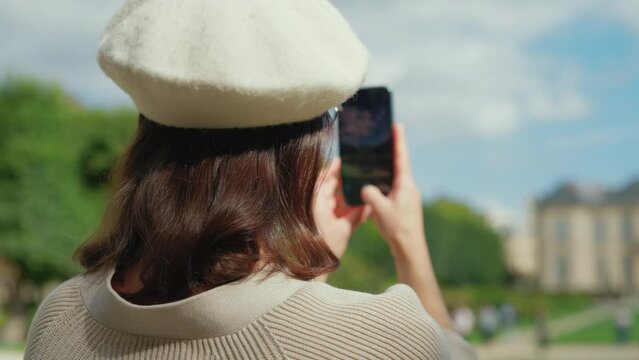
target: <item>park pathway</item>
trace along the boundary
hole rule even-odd
[[[0,350],[0,360],[22,360],[23,356],[21,352],[12,351],[4,350]]]
[[[565,316],[549,322],[548,327],[549,334],[551,338],[575,331],[590,325],[604,320],[613,315],[616,308],[616,304],[611,302],[598,304],[572,315]],[[516,329],[502,335],[498,340],[500,342],[523,342],[527,343],[536,341],[536,336],[534,326],[523,329]],[[630,307],[634,309],[639,309],[639,295],[621,300],[623,305]]]
[[[639,360],[639,346],[635,345],[618,346],[612,345],[589,345],[585,344],[565,345],[551,345],[544,349],[539,349],[536,345],[536,334],[533,326],[522,329],[511,330],[501,335],[494,343],[477,346],[481,360],[535,360],[539,359],[550,360],[572,360],[576,359],[583,360]],[[603,320],[613,315],[616,308],[614,303],[602,303],[575,314],[562,317],[548,322],[548,330],[551,338],[575,331]],[[623,304],[635,309],[639,309],[639,297],[636,296],[622,300]]]
[[[491,345],[481,345],[476,347],[481,360],[639,360],[639,346],[635,345],[629,346],[599,345],[553,345],[545,349],[539,349],[531,345],[516,348],[497,344]]]

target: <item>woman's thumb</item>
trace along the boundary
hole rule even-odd
[[[370,204],[373,209],[373,211],[379,214],[385,212],[389,201],[383,193],[379,189],[379,188],[373,185],[365,185],[361,191],[361,195],[362,199],[366,204]]]

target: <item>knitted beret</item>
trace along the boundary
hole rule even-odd
[[[245,128],[296,122],[311,119],[342,103],[355,93],[363,82],[368,66],[368,52],[340,13],[327,0],[127,0],[111,21],[102,36],[98,52],[98,61],[102,70],[131,97],[139,111],[152,120],[170,126],[190,128]]]

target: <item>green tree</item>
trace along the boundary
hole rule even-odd
[[[443,283],[449,285],[472,284],[499,284],[505,280],[505,270],[501,237],[487,222],[484,217],[462,203],[450,200],[440,200],[424,207],[424,219],[426,226],[426,235],[433,260],[433,264],[439,280]]]
[[[482,216],[460,202],[448,200],[440,200],[424,206],[424,218],[427,240],[436,274],[440,282],[445,285],[474,284],[498,284],[503,283],[505,276],[501,237],[485,220]],[[347,252],[343,259],[339,270],[330,276],[329,282],[339,287],[356,289],[361,291],[376,292],[382,291],[391,284],[397,281],[394,271],[394,265],[388,246],[376,229],[374,223],[369,220],[360,226],[353,235]]]
[[[95,179],[95,172],[106,173],[129,138],[135,126],[135,115],[132,111],[119,110],[111,112],[84,109],[58,86],[20,77],[10,77],[0,82],[0,256],[16,264],[20,272],[18,287],[12,291],[11,313],[21,312],[23,307],[17,297],[22,286],[27,282],[39,285],[51,280],[61,280],[79,273],[82,268],[70,258],[74,250],[98,225],[104,208],[105,189],[86,179]],[[95,143],[103,144],[100,155],[91,154]],[[93,171],[92,176],[86,174]]]
[[[53,279],[63,279],[78,272],[80,268],[70,260],[70,253],[97,225],[103,210],[104,189],[95,186],[96,171],[105,176],[130,136],[135,126],[134,115],[131,111],[121,111],[107,112],[85,109],[79,105],[58,86],[53,84],[46,84],[23,78],[8,78],[0,86],[0,203],[0,254],[18,265],[25,277],[37,284]],[[90,153],[96,149],[94,144],[101,144],[100,155]]]

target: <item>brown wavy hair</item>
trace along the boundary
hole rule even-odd
[[[111,172],[111,196],[101,225],[95,233],[76,249],[74,256],[89,273],[114,266],[118,275],[135,265],[140,270],[143,287],[140,291],[123,296],[130,301],[141,304],[155,304],[179,300],[208,289],[243,278],[251,273],[258,260],[273,265],[272,272],[282,271],[299,279],[309,280],[337,269],[339,262],[319,233],[313,218],[312,208],[321,169],[329,155],[332,123],[327,115],[297,123],[246,129],[187,129],[161,125],[140,114],[136,135]]]

